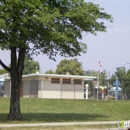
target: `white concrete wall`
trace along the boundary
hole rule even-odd
[[[38,97],[38,83],[37,82],[39,81],[33,80],[27,80],[23,81],[23,97]]]
[[[73,84],[73,79],[71,79],[71,84],[62,84],[62,78],[60,79],[60,83],[51,83],[51,78],[52,77],[48,78],[43,77],[45,78],[43,78],[38,79],[37,77],[37,80],[27,79],[28,80],[24,79],[23,82],[23,97],[28,97],[26,98],[32,97],[45,98],[62,99],[60,98],[65,99],[84,99],[84,81],[82,81],[82,84]],[[10,81],[8,80],[9,81],[5,81],[5,85],[4,90],[5,88],[4,97],[9,97],[10,95]]]
[[[31,80],[25,80],[27,81],[23,81],[23,97],[30,97],[30,93],[31,85]]]
[[[61,89],[62,93],[62,99],[74,99],[74,95],[75,97],[74,92],[74,85],[72,84],[62,84],[62,91]]]
[[[43,89],[42,96],[40,97],[45,98],[61,98],[61,91],[60,93],[61,88],[61,84],[53,84],[52,85],[51,80],[44,80],[43,82],[44,86],[43,84]]]
[[[76,90],[75,93],[75,99],[84,99],[84,91],[80,90]]]
[[[39,80],[38,83],[38,98],[43,98],[42,94],[43,96],[43,87],[44,83],[43,80]]]
[[[62,99],[74,99],[74,95],[75,97],[74,92],[75,91],[69,90],[62,90]]]
[[[38,92],[38,98],[50,98],[61,99],[59,98],[66,99],[84,99],[84,89],[83,82],[84,84],[83,80],[81,85],[76,84],[78,85],[74,85],[73,83],[73,79],[71,82],[71,84],[62,84],[62,80],[61,79],[61,83],[51,83],[51,79],[46,79],[48,80],[41,80],[39,81]]]
[[[31,83],[30,93],[30,97],[38,97],[38,80],[32,80]]]
[[[82,80],[82,85],[75,85],[75,99],[84,99],[84,89],[83,82]]]

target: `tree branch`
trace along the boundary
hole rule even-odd
[[[9,72],[10,72],[11,69],[4,64],[1,60],[0,58],[0,64],[3,68]]]

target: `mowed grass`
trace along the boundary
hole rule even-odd
[[[106,100],[108,101],[100,100],[78,100],[52,99],[48,99],[28,98],[21,98],[21,109],[22,115],[24,119],[22,122],[15,121],[11,122],[6,120],[9,110],[10,99],[8,98],[0,98],[0,123],[32,123],[36,122],[40,123],[51,122],[75,122],[73,121],[80,122],[99,121],[117,121],[122,119],[126,120],[130,120],[130,100],[117,100],[119,101],[113,100]]]

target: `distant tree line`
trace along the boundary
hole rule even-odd
[[[27,59],[27,57],[24,61],[24,66],[23,75],[28,74],[32,74],[37,72],[41,72],[39,62],[35,61],[31,59]],[[9,72],[4,69],[0,69],[0,75],[3,74],[7,73]],[[7,65],[10,66],[10,65],[11,64]]]
[[[117,79],[121,82],[121,86],[119,87],[122,87],[124,93],[129,93],[130,95],[130,68],[127,72],[125,68],[126,67],[117,67],[115,73],[110,77],[107,73],[105,69],[104,71],[103,69],[102,74],[99,74],[98,71],[94,70],[83,70],[83,67],[81,62],[79,62],[77,58],[73,58],[75,59],[65,59],[61,60],[57,66],[55,71],[54,71],[51,69],[45,72],[47,74],[64,74],[75,75],[90,76],[94,76],[98,78],[99,75],[99,80],[101,86],[108,86],[108,84],[114,85],[113,84],[113,83],[116,79],[117,76],[119,78]],[[33,60],[25,59],[24,65],[25,67],[23,73],[24,74],[30,74],[38,72],[41,72],[39,62],[37,62]],[[0,69],[0,74],[4,74],[8,72],[4,69]],[[91,88],[94,87],[94,86],[92,81],[87,82],[85,83],[89,83]]]

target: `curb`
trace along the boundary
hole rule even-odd
[[[41,126],[45,127],[46,126],[66,126],[81,125],[98,125],[102,124],[100,125],[107,124],[117,124],[118,127],[118,121],[104,121],[102,122],[60,122],[46,123],[34,123],[20,124],[0,124],[0,127],[28,127]]]

